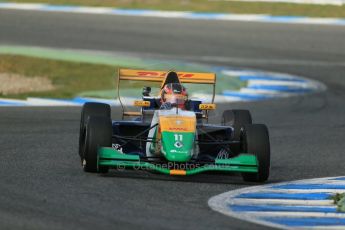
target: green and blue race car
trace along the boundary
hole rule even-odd
[[[118,77],[118,96],[122,111],[122,120],[111,120],[111,108],[108,104],[90,102],[83,105],[81,116],[79,146],[79,153],[83,168],[86,172],[107,173],[109,169],[130,168],[156,171],[164,174],[180,176],[191,175],[208,171],[229,172],[240,172],[245,181],[263,182],[268,179],[270,167],[270,147],[268,129],[264,124],[252,124],[251,113],[247,110],[224,110],[220,124],[209,124],[208,120],[211,111],[217,109],[214,103],[215,95],[216,76],[212,73],[194,73],[120,69]],[[128,96],[128,92],[138,91],[140,83],[147,84],[136,98]],[[211,89],[210,99],[205,101],[206,89]],[[121,90],[125,92],[125,96],[121,96]]]

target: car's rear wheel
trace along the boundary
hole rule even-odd
[[[85,131],[85,138],[84,147],[82,151],[82,164],[84,171],[89,172],[97,172],[104,173],[108,172],[109,167],[103,166],[98,166],[98,149],[101,147],[112,147],[112,128],[111,119],[103,116],[90,116],[87,121]]]
[[[252,118],[250,113],[249,110],[226,110],[223,112],[221,124],[223,125],[230,126],[234,127],[234,132],[232,135],[232,140],[236,141],[240,141],[241,130],[243,126],[248,124],[252,124]],[[236,155],[240,153],[240,144],[232,144],[231,147],[232,152]]]
[[[242,152],[248,153],[256,155],[258,162],[258,173],[242,173],[242,178],[243,176],[244,181],[255,182],[263,182],[267,180],[269,176],[270,166],[270,148],[269,135],[268,130],[266,126],[262,124],[255,124],[251,125],[245,125],[241,133],[241,142]]]
[[[110,118],[111,116],[111,109],[109,105],[108,104],[91,102],[88,102],[83,105],[81,113],[80,125],[79,144],[79,154],[82,159],[82,153],[84,146],[83,147],[85,140],[85,132],[86,124],[88,117],[93,116],[98,116]]]

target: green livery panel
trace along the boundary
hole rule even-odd
[[[190,132],[169,132],[163,131],[162,134],[162,152],[165,157],[168,161],[177,162],[186,162],[190,160],[193,154],[195,134]]]

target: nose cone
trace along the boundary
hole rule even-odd
[[[168,161],[182,162],[186,162],[188,161],[192,158],[193,152],[194,142],[195,136],[194,138],[194,133],[186,132],[162,132],[162,152]]]
[[[170,110],[163,110],[159,112],[159,122],[161,134],[162,134],[161,139],[161,151],[168,161],[172,161],[181,162],[185,162],[190,160],[193,154],[194,143],[195,139],[196,127],[196,118],[194,112],[174,109]]]

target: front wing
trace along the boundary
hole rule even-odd
[[[196,162],[190,166],[184,168],[172,169],[166,164],[155,164],[154,162],[144,161],[140,159],[140,156],[136,155],[130,155],[122,153],[112,148],[103,147],[98,150],[98,166],[107,166],[111,168],[121,169],[130,168],[142,170],[153,170],[164,174],[173,175],[191,175],[209,171],[237,172],[252,173],[258,173],[258,163],[256,156],[252,154],[244,153],[232,158],[226,159],[216,159],[214,162],[200,165]]]

